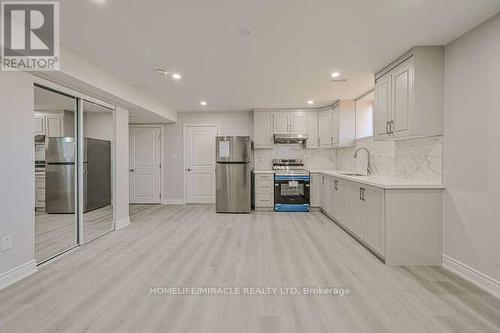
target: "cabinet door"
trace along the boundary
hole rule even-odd
[[[375,108],[374,112],[375,124],[375,137],[388,137],[388,124],[391,119],[391,77],[390,72],[384,76],[380,78],[376,81],[375,88]]]
[[[328,205],[329,199],[328,186],[328,182],[330,177],[323,175],[322,178],[322,184],[321,203],[321,207],[324,211],[328,213]]]
[[[370,247],[381,255],[385,255],[385,225],[384,202],[384,190],[373,188],[365,188],[362,204],[361,214],[361,224],[363,228],[362,238]]]
[[[321,203],[322,181],[322,175],[318,174],[311,174],[310,183],[310,206],[313,207],[320,207]]]
[[[331,139],[332,145],[335,146],[339,145],[340,141],[339,142],[340,136],[340,116],[339,111],[340,113],[340,108],[338,105],[332,112],[332,128],[331,133],[332,131]]]
[[[409,129],[409,118],[411,110],[413,90],[413,78],[414,64],[413,59],[409,59],[394,70],[392,76],[392,107],[393,109],[392,114],[393,126],[392,130],[396,136],[397,135]]]
[[[45,118],[42,116],[35,115],[33,121],[34,131],[34,135],[45,135]]]
[[[346,196],[345,183],[342,181],[338,179],[334,179],[333,181],[334,199],[334,218],[338,220],[339,222],[343,223],[343,222],[345,218],[345,208]]]
[[[319,148],[332,148],[332,111],[323,111],[318,114],[318,132]]]
[[[274,133],[288,133],[289,131],[289,127],[288,114],[289,113],[285,112],[274,113]]]
[[[273,144],[273,114],[269,113],[255,113],[254,118],[254,138],[255,148],[271,148]]]
[[[289,124],[290,132],[298,134],[306,134],[307,132],[307,117],[305,112],[301,111],[295,111],[297,112],[293,112],[289,113]]]
[[[62,116],[54,115],[56,116],[48,115],[50,116],[46,116],[46,135],[49,137],[62,137],[63,135],[63,118]]]
[[[362,232],[360,216],[360,188],[357,184],[346,182],[344,187],[346,196],[345,200],[346,200],[345,204],[346,208],[344,217],[345,225],[353,234],[361,238],[361,232]]]
[[[306,117],[306,133],[308,137],[308,139],[306,142],[306,148],[318,148],[318,116],[317,112],[309,111],[311,112],[307,112]]]

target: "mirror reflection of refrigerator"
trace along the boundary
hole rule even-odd
[[[228,137],[219,135],[216,139],[216,212],[221,213],[249,213],[251,209],[251,168],[250,164],[251,144],[250,137],[246,136],[236,136]]]
[[[71,214],[75,213],[75,142],[73,137],[61,137],[59,138],[48,138],[46,144],[46,213],[62,213]],[[83,146],[83,208],[84,212],[111,205],[111,145],[110,141],[85,138]]]

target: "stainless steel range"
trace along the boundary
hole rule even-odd
[[[303,160],[297,159],[273,159],[273,170],[275,171],[274,186],[275,205],[274,210],[278,212],[308,212],[310,209],[310,176],[309,171],[305,169]]]

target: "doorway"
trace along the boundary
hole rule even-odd
[[[215,151],[215,141],[216,137],[220,131],[217,124],[208,125],[186,124],[183,129],[184,135],[183,147],[184,159],[184,190],[186,203],[206,203],[215,204],[215,192],[216,188],[215,169],[216,164]]]

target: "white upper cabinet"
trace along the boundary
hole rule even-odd
[[[288,117],[288,113],[284,112],[274,113],[274,133],[286,133],[290,132],[290,127]]]
[[[333,148],[332,125],[332,110],[327,111],[322,111],[318,113],[318,140],[320,148]]]
[[[261,148],[273,148],[273,114],[268,112],[254,112],[254,148],[258,149]]]
[[[355,123],[355,102],[350,100],[341,100],[333,106],[333,109],[318,112],[318,139],[320,148],[330,148],[349,147],[354,145],[356,132]]]
[[[34,135],[44,135],[48,137],[64,137],[64,112],[35,112],[33,120],[34,124]]]
[[[34,135],[45,135],[45,120],[44,116],[39,115],[35,115],[33,121],[34,131]]]
[[[308,137],[308,139],[306,142],[306,148],[318,148],[318,113],[315,111],[308,111],[306,114],[306,133]]]
[[[442,135],[443,131],[444,85],[444,54],[443,47],[437,46],[425,46],[421,47],[415,47],[376,75],[374,120],[375,140],[392,140]]]
[[[274,112],[274,133],[287,133],[306,134],[307,128],[306,116],[306,112],[302,111],[295,111],[291,112]]]

